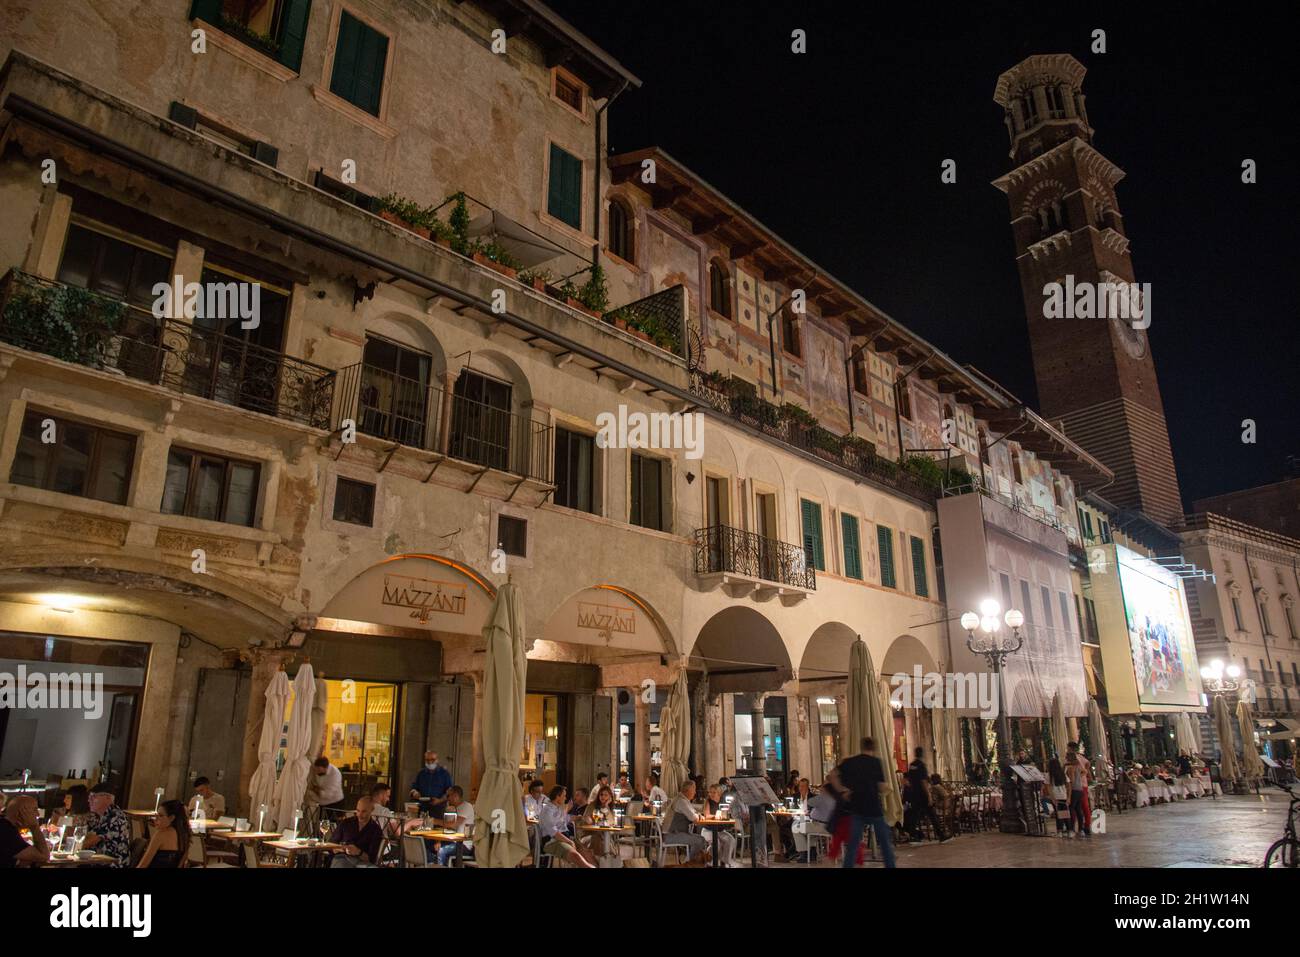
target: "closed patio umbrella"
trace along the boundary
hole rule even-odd
[[[1243,776],[1248,780],[1258,780],[1263,778],[1266,772],[1254,740],[1254,720],[1250,705],[1243,699],[1238,705],[1237,712],[1238,725],[1242,740],[1243,758]]]
[[[519,755],[523,748],[526,670],[525,625],[522,601],[514,584],[510,581],[499,588],[484,629],[485,662],[481,725],[483,754],[483,774],[477,796],[474,831],[475,857],[480,867],[507,868],[518,866],[529,854],[527,826],[523,811],[517,774]]]
[[[277,776],[276,761],[284,720],[284,713],[290,692],[287,675],[282,671],[277,671],[268,685],[265,694],[263,721],[257,750],[258,764],[250,780],[250,799],[249,818],[254,828],[258,825],[258,808],[264,804],[268,807],[266,824],[270,825],[275,814],[274,803]]]
[[[1220,759],[1220,778],[1225,783],[1236,780],[1238,776],[1238,762],[1235,754],[1233,737],[1232,722],[1224,696],[1219,694],[1214,699],[1213,709],[1216,734],[1219,740],[1221,754]]]
[[[1093,773],[1098,780],[1104,783],[1108,783],[1110,779],[1109,766],[1109,744],[1105,724],[1100,707],[1095,698],[1089,698],[1088,708],[1089,716],[1089,730],[1093,752]]]
[[[1175,739],[1176,747],[1180,753],[1186,752],[1189,756],[1197,750],[1196,742],[1194,738],[1189,715],[1185,712],[1180,712],[1175,717]]]
[[[661,776],[660,785],[670,797],[674,797],[688,775],[687,760],[689,756],[691,727],[689,718],[687,677],[684,667],[669,690],[665,701],[661,709],[659,722],[661,738]]]
[[[1061,694],[1058,687],[1053,699],[1051,727],[1053,743],[1058,760],[1064,763],[1068,741],[1068,733]]]
[[[324,731],[328,701],[328,685],[325,679],[319,677],[315,683],[315,693],[313,702],[310,731],[310,747],[309,754],[313,759],[324,753]]]
[[[296,812],[301,808],[314,754],[313,749],[317,742],[311,740],[312,709],[316,692],[316,680],[311,665],[305,662],[299,669],[293,681],[293,705],[287,738],[285,762],[277,786],[275,798],[275,811],[277,826],[281,829],[292,824]]]
[[[846,701],[847,705],[849,742],[845,742],[845,753],[858,754],[861,739],[868,736],[874,739],[878,756],[882,763],[888,787],[883,801],[885,818],[891,825],[899,823],[902,817],[902,804],[893,767],[892,746],[892,734],[893,720],[878,681],[866,643],[860,637],[851,645]]]

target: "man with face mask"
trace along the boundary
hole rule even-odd
[[[419,772],[411,788],[410,797],[419,800],[423,812],[439,813],[446,802],[447,791],[454,784],[450,771],[438,764],[437,752],[431,750],[424,753],[424,766]]]

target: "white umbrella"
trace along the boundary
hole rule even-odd
[[[281,828],[292,823],[295,814],[301,807],[313,757],[312,750],[316,743],[311,738],[312,707],[316,691],[316,684],[313,669],[309,663],[304,663],[299,669],[293,681],[293,706],[290,718],[285,761],[276,790],[276,825]]]
[[[474,835],[476,860],[480,867],[508,868],[517,866],[529,853],[527,826],[522,807],[517,774],[518,758],[523,748],[526,671],[525,627],[523,605],[515,585],[509,581],[499,588],[484,629],[485,661],[481,727],[484,771],[477,796]]]
[[[1068,741],[1068,732],[1060,690],[1058,688],[1054,696],[1051,721],[1053,744],[1058,759],[1064,764]]]
[[[936,753],[936,770],[946,782],[963,782],[965,778],[965,771],[962,758],[960,734],[957,716],[941,705],[931,710],[933,736]]]
[[[258,764],[250,780],[250,802],[249,817],[255,828],[258,821],[258,808],[267,804],[269,815],[274,816],[273,806],[277,778],[276,759],[284,721],[284,713],[290,690],[287,675],[281,670],[275,674],[266,688],[263,720],[258,746]]]
[[[951,712],[946,715],[945,723],[948,741],[952,777],[944,780],[953,783],[964,783],[967,779],[967,773],[963,753],[963,749],[961,725],[959,715]]]
[[[1197,750],[1196,742],[1193,736],[1190,718],[1186,712],[1181,712],[1175,715],[1174,721],[1175,739],[1176,747],[1180,753],[1185,753],[1189,756]]]
[[[1235,753],[1231,719],[1224,695],[1216,695],[1213,706],[1214,718],[1216,734],[1219,740],[1221,754],[1220,761],[1220,778],[1226,784],[1238,778],[1238,765]]]
[[[315,694],[313,700],[310,731],[310,747],[309,754],[313,759],[324,753],[324,731],[328,701],[328,682],[322,678],[317,678],[315,685]]]
[[[1263,778],[1266,773],[1263,763],[1260,759],[1254,738],[1254,720],[1250,705],[1243,700],[1238,703],[1237,714],[1238,721],[1243,747],[1243,776],[1249,780],[1258,780]]]
[[[684,667],[669,691],[660,712],[659,722],[661,739],[661,776],[660,785],[668,795],[675,796],[688,775],[687,760],[689,756],[691,731],[689,718],[687,677]]]
[[[1095,698],[1089,698],[1088,708],[1089,714],[1089,727],[1094,763],[1094,774],[1102,783],[1108,783],[1110,779],[1109,768],[1109,745],[1105,724],[1100,707]]]

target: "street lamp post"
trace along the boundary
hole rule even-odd
[[[1207,666],[1201,668],[1204,689],[1216,696],[1235,693],[1239,688],[1239,679],[1242,672],[1240,667],[1234,664],[1229,664],[1226,669],[1222,660],[1216,659]]]
[[[968,633],[967,644],[970,651],[984,656],[998,683],[998,731],[997,754],[1001,780],[1002,800],[1000,831],[1004,833],[1023,833],[1025,828],[1020,815],[1019,791],[1011,769],[1010,746],[1010,722],[1005,699],[1005,687],[1002,676],[1004,663],[1007,656],[1019,650],[1022,644],[1021,627],[1024,621],[1023,613],[1016,609],[1010,609],[999,619],[1000,607],[994,599],[986,599],[981,604],[979,613],[971,611],[961,615],[961,625]],[[1010,636],[1002,634],[1003,623],[1010,629]]]

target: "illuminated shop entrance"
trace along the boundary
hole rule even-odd
[[[519,767],[522,778],[540,778],[548,791],[558,783],[562,696],[557,694],[527,693],[525,701],[524,740]]]

